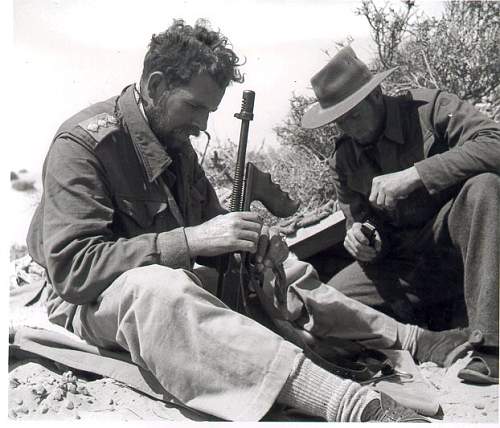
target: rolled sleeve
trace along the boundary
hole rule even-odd
[[[160,260],[161,264],[172,268],[179,268],[190,269],[192,266],[192,262],[185,234],[183,228],[178,228],[173,230],[159,233],[157,236],[157,244],[160,256]]]

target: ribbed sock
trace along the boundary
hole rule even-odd
[[[279,403],[295,408],[307,414],[321,417],[329,421],[342,421],[357,422],[361,421],[361,415],[368,402],[379,397],[378,393],[368,387],[364,387],[357,383],[337,376],[327,371],[315,364],[303,354],[298,354],[296,358],[291,372],[277,399]]]
[[[397,339],[395,345],[392,347],[395,349],[407,350],[413,356],[415,356],[417,348],[417,338],[423,331],[421,328],[415,325],[407,324],[397,323]]]

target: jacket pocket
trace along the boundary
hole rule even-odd
[[[129,234],[135,235],[138,230],[142,232],[152,228],[155,222],[157,216],[166,211],[167,207],[167,203],[164,201],[151,201],[137,200],[121,197],[116,199],[116,203],[118,220]]]

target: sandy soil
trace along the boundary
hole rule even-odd
[[[21,364],[9,364],[8,418],[19,420],[33,419],[37,420],[50,419],[81,419],[95,421],[131,421],[135,420],[172,421],[199,420],[197,415],[150,398],[111,379],[90,379],[80,376],[75,379],[73,374],[68,374],[69,368],[42,365],[38,360]],[[439,396],[442,412],[432,422],[463,423],[498,423],[498,385],[485,386],[469,385],[461,382],[456,375],[459,369],[467,363],[468,356],[447,369],[438,368],[432,363],[423,364],[420,368],[424,376]],[[23,243],[28,223],[36,204],[37,193],[25,194],[14,192],[11,199],[14,213],[11,231],[11,242]],[[65,330],[49,323],[44,309],[37,304],[29,307],[17,308],[10,308],[9,321],[12,327],[25,325],[45,328],[68,334]],[[11,288],[17,285],[11,282]]]
[[[121,421],[142,420],[164,420],[171,421],[200,420],[197,415],[148,397],[120,383],[108,378],[91,379],[81,376],[77,377],[72,373],[68,374],[69,369],[61,366],[44,366],[38,361],[30,361],[23,364],[11,363],[9,369],[9,388],[8,401],[9,417],[16,419],[79,419],[98,420],[109,419]],[[422,373],[439,396],[442,412],[432,421],[452,423],[463,422],[498,423],[498,385],[480,386],[462,383],[456,376],[459,369],[465,365],[470,357],[465,357],[446,370],[428,362],[420,366]],[[48,321],[43,307],[38,304],[29,307],[17,308],[10,312],[10,323],[13,328],[24,325],[41,327],[67,334],[63,329],[53,325]]]

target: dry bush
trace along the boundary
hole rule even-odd
[[[425,16],[417,13],[417,7],[414,0],[401,1],[402,7],[396,8],[387,3],[379,7],[374,0],[364,0],[356,13],[365,17],[371,28],[372,37],[377,47],[377,56],[371,65],[376,72],[398,66],[398,70],[386,80],[384,87],[388,93],[398,93],[405,89],[422,87],[443,89],[473,103],[489,103],[493,106],[498,106],[498,89],[500,78],[500,64],[498,58],[498,47],[500,39],[500,2],[492,1],[446,1],[442,16],[438,18]],[[484,109],[493,118],[498,112],[498,108]]]

